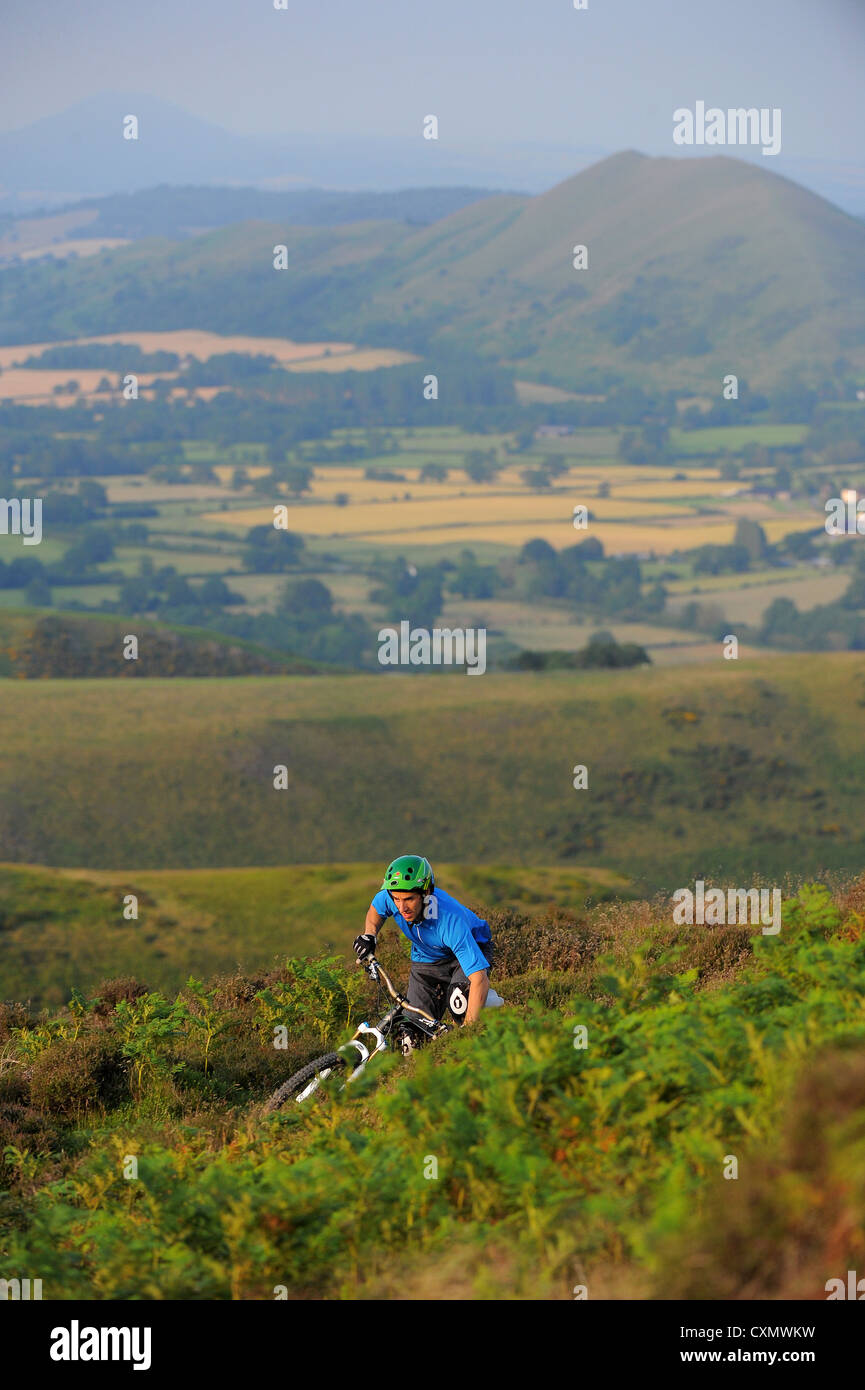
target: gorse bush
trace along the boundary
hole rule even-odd
[[[6,1140],[4,1263],[38,1271],[50,1298],[271,1298],[283,1287],[291,1298],[570,1298],[579,1283],[594,1297],[824,1297],[823,1283],[860,1262],[865,1213],[865,939],[858,927],[861,890],[808,885],[784,905],[782,932],[771,938],[727,928],[674,928],[654,904],[605,905],[582,922],[503,915],[497,924],[503,970],[492,978],[508,1001],[471,1030],[456,1030],[410,1058],[380,1056],[344,1092],[334,1085],[314,1104],[263,1116],[259,1104],[279,1080],[346,1034],[376,995],[365,976],[330,959],[292,961],[260,976],[189,982],[177,999],[118,990],[111,1010],[97,997],[54,1019],[11,1028],[0,1083],[0,1136]],[[391,941],[388,968],[405,980],[404,944]],[[288,1026],[288,1048],[273,1047],[273,1028]],[[732,1156],[740,1167],[736,1182],[723,1176]],[[124,1176],[129,1155],[137,1157],[137,1177]]]

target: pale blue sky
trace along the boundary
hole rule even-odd
[[[19,127],[105,89],[151,93],[237,132],[415,135],[420,114],[435,112],[441,121],[441,139],[459,144],[558,143],[671,154],[672,110],[702,98],[708,105],[781,107],[784,154],[800,158],[860,161],[863,153],[863,75],[865,71],[865,0],[589,0],[588,11],[575,11],[570,0],[288,0],[288,10],[275,12],[271,0],[150,0],[138,6],[103,0],[42,0],[36,5],[0,0],[0,131]]]

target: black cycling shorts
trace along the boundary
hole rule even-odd
[[[452,959],[434,963],[411,962],[407,994],[408,1002],[414,1006],[425,1010],[439,1021],[447,1008],[458,1023],[463,1020],[467,1009],[470,983],[456,957],[452,955]],[[493,957],[492,942],[477,944],[491,966]]]

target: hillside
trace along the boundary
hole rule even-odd
[[[122,870],[385,861],[409,840],[435,861],[477,865],[593,865],[618,871],[641,887],[672,889],[699,876],[722,875],[739,884],[832,868],[853,871],[865,858],[861,790],[865,776],[865,658],[857,652],[724,660],[713,665],[604,672],[553,672],[424,678],[398,674],[190,680],[9,681],[3,686],[4,718],[0,732],[0,855],[4,861]],[[588,790],[573,789],[573,767],[588,767]],[[273,788],[276,766],[286,767],[286,789]]]
[[[760,387],[779,382],[795,368],[827,370],[840,357],[865,367],[860,328],[865,313],[865,225],[812,193],[753,164],[726,156],[690,159],[654,158],[628,151],[604,160],[534,198],[512,195],[488,196],[423,229],[382,222],[309,230],[276,223],[246,223],[184,242],[139,242],[78,264],[49,263],[11,268],[0,279],[0,342],[24,342],[80,334],[179,327],[349,340],[421,351],[457,347],[508,362],[524,377],[545,372],[562,386],[579,387],[590,368],[611,369],[685,387],[715,381],[732,368]],[[272,247],[280,242],[289,248],[289,268],[277,275],[272,268]],[[572,269],[572,247],[580,242],[589,248],[588,270]]]
[[[139,329],[203,328],[226,334],[247,330],[286,337],[315,338],[318,324],[330,321],[344,295],[343,318],[358,314],[364,298],[363,272],[380,257],[388,260],[396,243],[412,233],[403,223],[381,221],[334,228],[287,228],[279,224],[243,223],[177,242],[164,238],[149,239],[81,261],[39,260],[5,269],[0,277],[0,343],[20,343]],[[279,243],[288,246],[289,267],[278,275],[273,269],[273,247]]]
[[[629,151],[599,163],[500,218],[494,200],[464,210],[400,247],[398,276],[409,276],[400,288],[405,318],[413,313],[412,296],[459,306],[458,331],[472,333],[481,348],[573,381],[590,365],[649,368],[663,362],[682,380],[708,379],[733,363],[756,382],[775,380],[796,360],[829,361],[827,354],[862,350],[858,329],[865,307],[865,226],[799,186],[730,156],[690,160],[650,158]],[[579,242],[589,248],[588,270],[572,269],[572,247]],[[384,291],[395,313],[400,305],[392,291]]]
[[[74,990],[91,995],[103,978],[135,975],[155,989],[177,991],[189,975],[269,969],[275,957],[310,955],[323,951],[353,962],[351,946],[370,901],[382,882],[383,862],[361,864],[301,865],[266,868],[146,871],[127,873],[48,869],[0,864],[0,999],[29,999],[34,1008],[63,1005]],[[509,865],[475,866],[438,863],[436,868],[439,884],[480,911],[508,908],[526,912],[555,911],[561,903],[571,913],[581,913],[587,904],[630,895],[626,882],[610,870],[545,866],[523,869]],[[123,917],[124,899],[131,893],[137,898],[137,918]]]
[[[863,884],[840,892],[805,883],[785,904],[783,930],[775,937],[752,936],[748,928],[672,927],[660,903],[599,907],[584,921],[491,913],[500,953],[493,979],[506,1001],[470,1029],[456,1029],[412,1057],[378,1056],[343,1093],[331,1086],[313,1102],[264,1116],[261,1104],[281,1081],[383,1009],[362,973],[333,961],[288,959],[266,972],[190,981],[168,997],[131,978],[102,981],[94,993],[40,1018],[23,1005],[0,1005],[1,1254],[8,1269],[39,1271],[45,1300],[325,1300],[826,1299],[827,1281],[857,1267],[865,1208],[862,1127],[865,1099]],[[396,945],[383,954],[386,968],[402,981],[406,961]],[[286,1028],[286,1047],[272,1045],[276,1027]]]

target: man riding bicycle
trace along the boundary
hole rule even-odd
[[[433,869],[426,858],[409,854],[395,859],[386,869],[381,890],[374,896],[366,915],[363,934],[354,939],[353,946],[360,961],[375,953],[377,935],[382,925],[391,915],[412,945],[407,1001],[427,1011],[439,1021],[447,1005],[457,1022],[463,1016],[467,1025],[477,1020],[490,992],[488,971],[493,959],[489,924],[446,892],[435,887]]]

